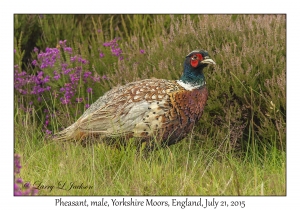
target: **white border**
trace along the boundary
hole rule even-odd
[[[215,197],[219,200],[223,199],[232,200],[246,200],[247,205],[245,209],[297,209],[299,201],[299,150],[299,144],[300,140],[299,133],[299,99],[300,94],[296,84],[299,84],[300,72],[299,63],[299,27],[300,17],[297,5],[286,1],[260,1],[256,0],[246,1],[224,1],[220,0],[208,1],[163,1],[159,0],[145,1],[126,1],[122,0],[106,1],[59,1],[55,0],[49,1],[16,0],[14,1],[1,1],[0,5],[1,15],[0,21],[1,31],[1,51],[1,87],[1,107],[0,111],[1,147],[0,157],[1,165],[1,201],[0,205],[4,206],[2,209],[28,208],[33,209],[55,209],[55,199],[60,197],[13,197],[13,178],[12,174],[13,168],[13,78],[12,66],[13,62],[13,14],[18,13],[124,13],[195,13],[287,13],[287,19],[287,98],[287,117],[288,121],[287,148],[287,196],[279,197]],[[63,197],[64,199],[75,200],[85,199],[83,197]],[[174,197],[153,197],[156,199],[171,199]],[[90,200],[100,199],[100,197],[86,197]]]

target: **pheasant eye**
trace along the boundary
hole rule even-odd
[[[203,56],[200,54],[196,54],[194,55],[193,55],[191,59],[194,60],[201,60],[199,61],[203,60]]]
[[[197,60],[199,58],[195,55],[193,55],[191,59],[193,60]]]

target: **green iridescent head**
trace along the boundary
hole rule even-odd
[[[193,50],[193,51],[189,53],[186,57],[184,64],[184,71],[182,76],[180,79],[182,82],[190,84],[196,86],[201,86],[205,84],[205,78],[203,73],[203,69],[210,64],[216,64],[210,57],[207,51],[203,50]]]

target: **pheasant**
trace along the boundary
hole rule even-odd
[[[124,136],[129,138],[134,137],[140,139],[140,142],[151,142],[154,136],[161,143],[168,145],[174,144],[185,137],[192,129],[195,124],[200,118],[203,112],[208,96],[208,91],[206,85],[203,69],[210,64],[216,64],[209,56],[208,52],[203,50],[194,50],[187,55],[184,64],[184,72],[179,80],[152,79],[148,79],[132,82],[122,86],[114,88],[107,92],[89,107],[76,122],[54,136],[54,140],[83,140],[90,136],[97,136],[101,138],[110,138]]]

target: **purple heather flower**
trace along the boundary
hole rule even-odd
[[[107,42],[103,43],[103,46],[107,47],[111,46],[111,42]]]
[[[18,89],[18,91],[22,94],[26,95],[27,93],[27,91],[22,89]]]
[[[31,90],[31,94],[38,94],[43,92],[43,88],[38,85],[36,86],[34,86],[32,92]]]
[[[70,61],[72,62],[76,61],[76,58],[78,57],[74,56],[72,57],[70,57]]]
[[[20,178],[18,177],[17,179],[16,175],[20,173],[20,167],[21,169],[20,160],[20,156],[17,154],[15,154],[14,157],[14,166],[15,170],[14,177],[14,195],[18,196],[27,195],[37,195],[38,191],[34,186],[31,186],[29,182],[28,182],[23,185],[23,180]],[[22,191],[22,188],[24,189],[26,190]]]
[[[69,76],[72,84],[73,82],[73,84],[76,83],[76,84],[78,83],[76,82],[80,80],[80,76],[74,73],[75,74],[70,74]]]
[[[37,76],[38,78],[42,78],[44,73],[43,71],[39,71]]]
[[[51,131],[47,129],[46,129],[45,133],[47,134],[45,135],[51,135],[52,133],[52,131]]]
[[[66,45],[67,40],[61,41],[60,39],[59,44],[62,45],[64,48]]]
[[[14,49],[14,53],[16,53],[16,49]]]
[[[87,92],[90,93],[92,92],[92,88],[87,88]]]
[[[66,104],[70,103],[70,99],[63,97],[61,98],[60,99],[62,104]]]
[[[24,71],[22,71],[22,72],[17,75],[19,76],[25,76],[27,73]]]
[[[14,192],[15,197],[16,196],[22,196],[23,195],[21,191],[17,190]]]
[[[63,74],[67,74],[73,69],[61,69],[63,70]]]
[[[19,186],[15,183],[14,184],[14,190],[15,192],[19,190]]]
[[[140,51],[141,54],[144,54],[145,52],[142,48]]]
[[[117,41],[121,39],[118,37],[114,39],[109,42],[107,42],[103,43],[103,46],[108,47],[112,48],[111,49],[112,55],[119,57],[119,60],[123,60],[123,57],[119,55],[122,53],[122,49],[118,47]]]
[[[70,57],[70,61],[74,62],[77,61],[84,64],[87,64],[89,62],[87,60],[82,58],[79,56],[73,56],[75,57]]]
[[[97,32],[100,33],[101,33],[101,29],[98,29]]]
[[[64,51],[69,52],[67,53],[72,54],[72,48],[70,47],[64,47]]]
[[[38,193],[38,189],[34,187],[34,189],[32,191],[32,195],[37,195]],[[50,132],[51,132],[51,131],[50,130]]]
[[[93,79],[92,80],[95,82],[99,82],[100,80],[100,76],[95,76],[91,78]]]
[[[30,183],[28,182],[27,181],[24,185],[25,188],[29,188],[30,187]]]
[[[42,69],[46,68],[48,66],[46,64],[42,63],[40,67]]]
[[[103,58],[104,57],[104,53],[101,52],[99,55],[100,58]]]
[[[76,55],[72,57],[70,57],[70,61],[73,62],[77,61],[78,59],[77,55]]]
[[[57,73],[57,71],[52,72],[54,73],[53,79],[57,80],[60,79],[60,75],[61,74]]]
[[[82,70],[82,67],[80,66],[76,66],[75,68],[75,72],[78,74],[80,74]]]
[[[87,103],[85,106],[86,109],[90,107],[89,103],[88,105]]]
[[[60,75],[58,74],[52,77],[56,80],[60,79]]]
[[[88,61],[84,59],[81,59],[81,63],[86,64],[88,63]]]
[[[42,62],[41,63],[40,68],[43,69],[49,67],[49,66],[52,67],[54,66],[54,62],[55,63],[57,58],[60,58],[60,51],[56,48],[46,48],[45,52],[40,52],[38,55],[38,60]]]
[[[32,63],[34,66],[37,66],[38,64],[36,60],[33,60]]]
[[[16,181],[16,183],[18,183],[22,184],[23,182],[24,181],[20,178],[17,178]]]
[[[77,98],[75,99],[77,103],[79,103],[83,101],[83,98]]]
[[[122,50],[119,48],[114,48],[111,50],[113,55],[118,56],[122,53]]]
[[[22,167],[20,163],[20,156],[16,154],[14,157],[15,171],[16,174],[19,174],[20,172],[21,167]]]
[[[50,81],[50,76],[48,74],[43,80],[44,83],[46,83]]]
[[[40,50],[36,47],[35,46],[33,51],[37,53],[37,52]]]
[[[83,74],[83,78],[86,79],[92,74],[90,71],[88,71]]]
[[[63,68],[67,68],[68,66],[68,64],[66,63],[62,63],[61,66]]]
[[[107,80],[108,79],[106,75],[104,75],[103,74],[102,79]]]

